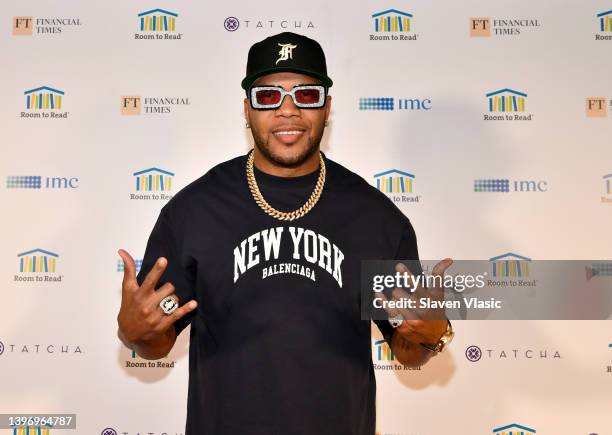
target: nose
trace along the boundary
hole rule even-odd
[[[300,112],[298,111],[300,110],[294,103],[291,95],[284,95],[283,100],[280,107],[276,111],[277,116],[283,116],[287,117],[294,116],[298,116]]]

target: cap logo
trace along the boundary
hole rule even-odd
[[[284,44],[282,44],[278,43],[278,44],[281,48],[279,52],[279,58],[277,59],[275,64],[278,64],[278,62],[283,61],[290,59],[294,59],[292,57],[293,49],[297,47],[297,45],[294,45],[290,43]]]

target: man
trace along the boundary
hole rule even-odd
[[[255,143],[252,152],[220,164],[178,193],[162,210],[148,242],[140,274],[136,278],[134,262],[126,251],[119,251],[125,263],[122,304],[118,318],[120,339],[143,358],[156,359],[168,355],[179,333],[190,324],[189,383],[186,435],[219,435],[322,434],[373,435],[375,428],[375,379],[372,365],[370,321],[361,320],[360,267],[361,259],[418,259],[416,240],[411,223],[391,201],[358,176],[325,156],[318,150],[331,107],[331,98],[327,93],[333,82],[327,75],[324,52],[316,41],[287,31],[252,45],[242,86],[247,91],[243,111]],[[407,320],[395,329],[386,321],[376,321],[399,361],[410,366],[422,365],[441,348],[451,333],[447,320]],[[450,259],[436,265],[435,274],[442,274]]]

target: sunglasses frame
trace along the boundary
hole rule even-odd
[[[270,110],[279,108],[283,104],[285,96],[290,95],[295,106],[301,109],[316,109],[324,107],[326,103],[327,90],[325,86],[318,84],[300,84],[294,86],[290,91],[286,91],[283,87],[275,85],[265,86],[252,86],[249,91],[249,100],[252,108],[258,110]],[[265,105],[257,103],[256,98],[256,92],[262,90],[277,90],[281,92],[281,97],[278,103],[275,104]],[[296,101],[295,92],[301,90],[307,90],[310,89],[315,89],[320,91],[320,98],[318,102],[314,103],[303,104]]]

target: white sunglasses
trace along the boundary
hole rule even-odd
[[[296,107],[301,108],[319,108],[324,107],[325,103],[326,91],[325,87],[321,85],[303,84],[294,86],[291,91],[287,91],[280,86],[255,86],[250,89],[250,102],[252,107],[259,110],[276,109],[282,105],[285,96],[290,95]]]

